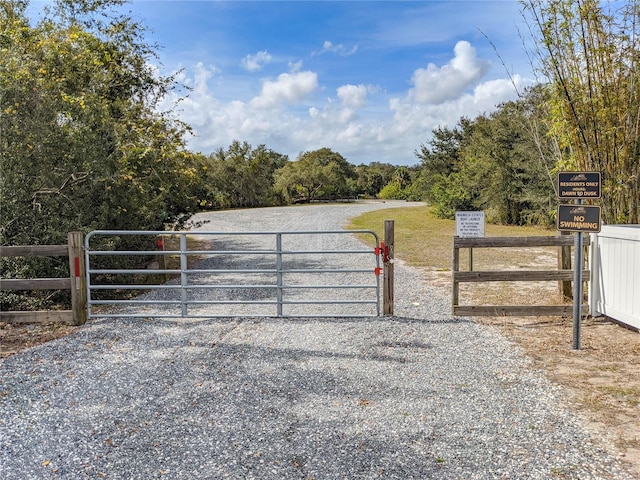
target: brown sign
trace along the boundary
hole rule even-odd
[[[597,198],[601,198],[601,176],[600,172],[558,172],[558,197],[562,199],[576,199]]]
[[[576,232],[600,232],[601,227],[600,214],[600,206],[580,205],[558,205],[557,220],[557,228],[559,231]]]

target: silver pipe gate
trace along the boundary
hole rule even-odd
[[[87,306],[89,318],[104,317],[205,318],[234,316],[301,317],[367,317],[380,315],[380,251],[377,233],[368,230],[334,231],[246,232],[100,231],[90,232],[85,238],[85,253],[87,269]],[[375,248],[364,249],[361,243],[352,238],[353,234],[373,236]],[[148,246],[139,250],[117,246],[135,243]],[[311,249],[298,249],[300,245],[312,245]],[[141,263],[149,268],[130,268]],[[155,242],[157,249],[148,249]]]

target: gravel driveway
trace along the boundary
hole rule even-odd
[[[418,272],[398,262],[395,268],[395,316],[363,319],[221,318],[198,320],[125,319],[94,319],[71,335],[0,361],[0,479],[93,478],[120,479],[491,479],[630,479],[616,459],[609,455],[564,402],[561,392],[535,371],[517,348],[489,328],[450,315],[448,293],[425,284]],[[199,214],[207,231],[339,229],[347,218],[368,210],[396,206],[391,202],[260,209]]]

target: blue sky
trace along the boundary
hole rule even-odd
[[[533,82],[533,74],[520,35],[526,31],[517,0],[435,1],[205,1],[135,0],[124,8],[148,27],[147,40],[159,44],[159,70],[165,75],[182,69],[179,80],[194,89],[177,104],[175,115],[192,126],[195,134],[187,140],[190,149],[207,154],[238,139],[255,147],[262,144],[294,160],[300,152],[329,147],[355,164],[379,161],[408,166],[419,163],[413,152],[430,138],[432,130],[439,126],[454,126],[461,116],[473,117],[493,110],[497,104],[517,97],[502,60],[520,89]],[[182,92],[177,92],[164,103],[163,108],[173,108]]]

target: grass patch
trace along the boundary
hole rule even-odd
[[[455,233],[455,221],[437,218],[433,214],[431,206],[386,209],[369,212],[353,219],[349,225],[351,229],[373,230],[383,239],[384,220],[394,220],[395,256],[414,266],[437,270],[450,270],[452,255],[452,240]],[[521,267],[538,262],[541,252],[554,255],[556,250],[552,247],[545,250],[531,249],[516,249],[490,248],[476,249],[473,254],[474,268],[483,269],[498,264],[509,264]],[[541,228],[498,225],[488,224],[486,228],[486,236],[527,236],[556,235],[555,231]],[[467,254],[466,249],[461,254],[461,265],[466,265]]]
[[[622,402],[628,403],[629,406],[633,407],[637,407],[640,402],[640,389],[633,387],[624,387],[608,385],[606,386],[598,387],[600,391],[606,394],[606,395],[616,397]]]
[[[430,206],[418,207],[402,207],[368,212],[352,220],[348,228],[375,231],[382,241],[385,220],[394,220],[395,257],[431,273],[430,281],[444,287],[449,287],[452,256],[452,245],[456,226],[454,220],[436,218]],[[484,283],[466,283],[460,285],[460,305],[552,305],[561,302],[557,282],[488,282]],[[473,253],[473,271],[518,270],[555,270],[557,266],[558,247],[513,248],[474,248]],[[486,236],[503,237],[555,235],[555,230],[532,227],[509,226],[487,224],[485,230]],[[470,249],[460,249],[460,270],[470,270]],[[371,242],[371,237],[363,237],[364,242]]]

